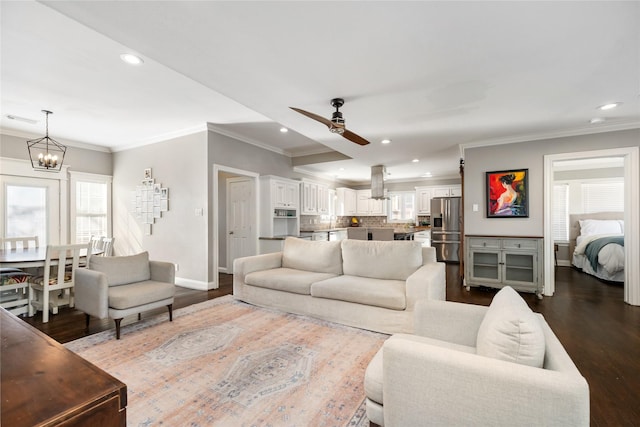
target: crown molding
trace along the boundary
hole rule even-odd
[[[535,134],[531,134],[505,138],[484,140],[460,144],[460,151],[463,158],[465,149],[470,148],[519,143],[531,141],[570,137],[627,130],[640,129],[640,121],[633,121],[621,124],[597,125],[593,125],[589,127],[576,128],[568,130]]]
[[[66,146],[109,153],[113,151],[108,147],[99,145],[61,138],[56,136],[57,137],[52,138]],[[14,129],[4,128],[0,128],[0,134],[22,138],[27,139],[25,140],[37,138],[43,136],[43,134],[37,133],[26,132]]]
[[[216,125],[211,123],[207,123],[206,126],[208,131],[211,131],[219,134],[225,136],[244,142],[251,145],[289,157],[292,157],[291,154],[284,150],[276,148],[272,146],[263,143],[252,138],[247,137],[234,132],[227,129],[224,129]]]

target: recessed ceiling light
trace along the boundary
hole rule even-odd
[[[341,171],[344,171],[345,169],[346,168],[342,167],[338,169]]]
[[[143,64],[144,61],[138,56],[133,54],[127,53],[123,54],[121,54],[120,57],[123,61],[131,65],[139,65]]]
[[[415,163],[419,162],[419,159],[413,159],[412,162]]]
[[[613,103],[609,103],[598,107],[598,109],[605,111],[608,110],[615,108],[621,105],[623,103],[619,102],[615,102]]]
[[[384,139],[380,142],[383,144],[387,144],[391,143],[391,140],[389,139]]]
[[[433,175],[429,172],[426,172],[426,173],[421,176],[423,177],[430,177]]]
[[[605,122],[606,119],[601,117],[595,117],[597,118],[592,118],[589,122],[592,124],[596,124],[600,123]]]
[[[287,133],[288,131],[289,130],[285,127],[281,127],[280,130],[281,133]]]

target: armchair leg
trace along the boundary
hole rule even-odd
[[[169,320],[172,321],[172,304],[170,304],[166,307],[168,307],[169,315]]]
[[[118,319],[114,319],[116,327],[116,339],[120,340],[120,329],[122,318]]]
[[[89,332],[90,319],[90,315],[85,313],[85,328],[86,332]]]

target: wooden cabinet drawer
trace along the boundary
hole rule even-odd
[[[504,249],[527,250],[537,250],[537,241],[532,239],[505,239],[502,243],[503,250]]]
[[[472,248],[481,248],[496,249],[500,249],[500,240],[498,239],[471,238],[470,238],[469,241],[469,246]]]

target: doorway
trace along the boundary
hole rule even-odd
[[[640,231],[640,202],[637,196],[640,190],[638,186],[640,173],[639,147],[625,147],[613,149],[549,155],[544,155],[544,200],[545,204],[544,213],[545,275],[545,295],[553,295],[555,288],[554,256],[553,225],[553,188],[556,162],[572,160],[600,158],[612,158],[619,157],[623,159],[624,171],[624,219],[625,243],[624,247],[625,257],[625,269],[624,302],[633,305],[640,305],[640,266],[634,261],[638,259],[640,252],[640,244],[637,239],[628,238],[631,236],[637,236]]]
[[[231,273],[227,270],[230,263],[228,241],[228,221],[227,206],[229,197],[227,186],[227,180],[247,181],[253,203],[248,204],[246,213],[247,219],[243,227],[246,227],[247,236],[242,249],[243,254],[252,255],[258,253],[258,203],[259,197],[258,180],[259,174],[255,172],[214,164],[213,168],[212,227],[212,243],[210,247],[212,255],[210,263],[210,272],[214,282],[213,289],[217,289],[219,285],[219,272]]]

